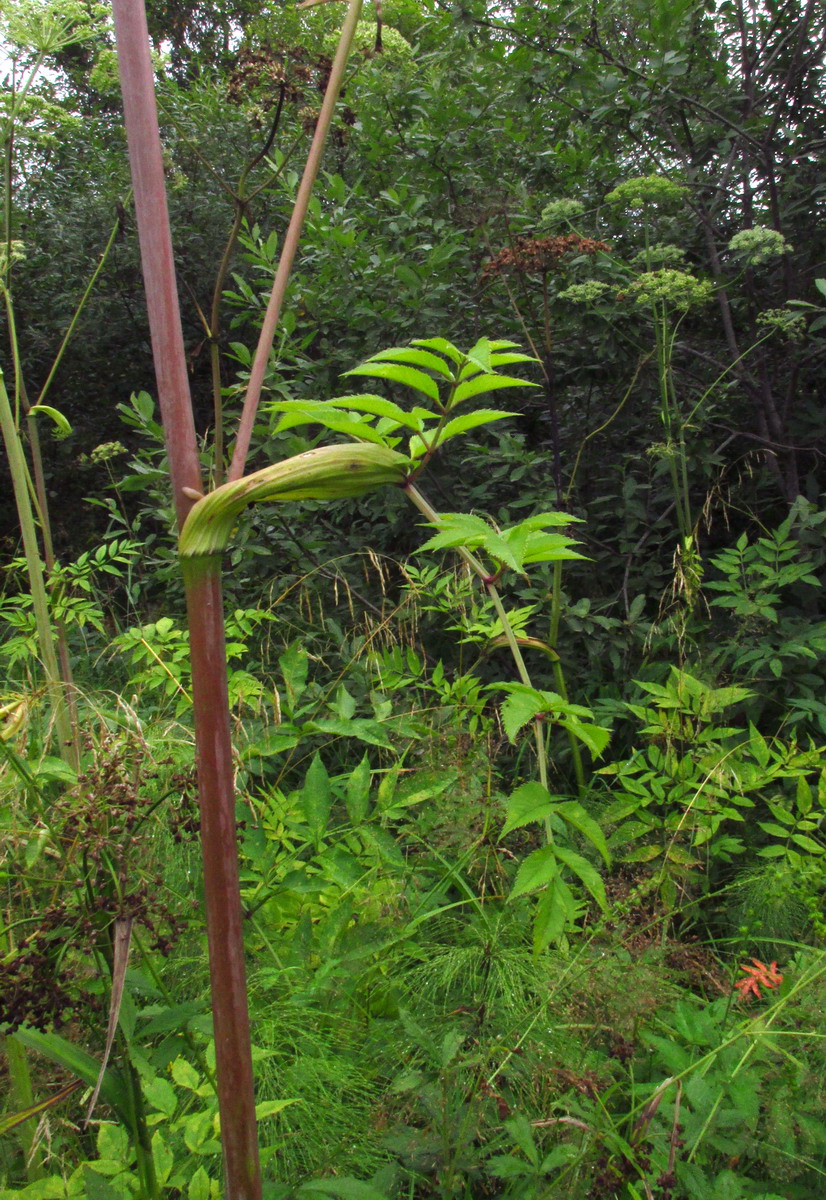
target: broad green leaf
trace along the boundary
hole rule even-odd
[[[599,757],[605,749],[610,739],[611,731],[607,728],[590,723],[583,722],[575,718],[567,717],[560,717],[559,724],[573,734],[576,738],[584,743],[594,757]]]
[[[111,1160],[98,1160],[91,1164],[83,1164],[83,1177],[84,1183],[83,1200],[124,1200],[135,1193],[136,1178],[126,1169],[122,1163]],[[117,1178],[117,1183],[105,1177],[106,1174]],[[60,1193],[61,1198],[66,1195],[65,1190]]]
[[[564,527],[576,523],[583,523],[583,519],[568,513],[550,510],[536,514],[523,520],[520,525],[532,531],[540,530],[550,527]]]
[[[210,1200],[210,1179],[204,1167],[200,1165],[190,1179],[187,1191],[187,1200]]]
[[[478,542],[477,548],[483,550],[500,565],[508,568],[516,573],[522,573],[522,563],[518,538],[511,538],[498,534],[491,530],[484,539]]]
[[[407,264],[401,263],[395,267],[395,277],[408,287],[417,291],[421,288],[422,282],[421,278],[417,272]]]
[[[319,754],[316,753],[307,772],[300,796],[301,810],[314,837],[319,840],[326,831],[332,805],[332,792],[329,776]]]
[[[175,1090],[170,1081],[162,1077],[153,1077],[144,1086],[144,1092],[146,1099],[151,1106],[169,1118],[173,1116],[178,1106],[178,1098]]]
[[[510,899],[535,891],[547,885],[559,873],[554,845],[547,845],[531,853],[521,864],[517,873],[510,895]]]
[[[563,718],[583,723],[590,722],[592,718],[591,710],[564,700],[556,693],[537,689],[521,683],[497,683],[489,685],[490,690],[501,690],[509,693],[509,700],[502,705],[503,719],[509,713],[506,733],[510,727],[516,732],[530,719],[540,713],[547,713],[554,721],[559,721]],[[516,707],[508,707],[510,700],[518,701]],[[596,725],[589,728],[606,732]],[[519,724],[513,725],[518,720]]]
[[[255,1110],[256,1119],[260,1121],[279,1113],[292,1104],[301,1103],[300,1099],[294,1098],[288,1099],[264,1101],[257,1104]]]
[[[369,759],[366,752],[359,765],[351,772],[347,782],[346,797],[346,806],[348,815],[353,825],[360,825],[368,813],[371,782],[371,771]]]
[[[534,1166],[539,1166],[539,1154],[533,1134],[533,1130],[529,1120],[524,1115],[520,1114],[505,1122],[505,1130]]]
[[[201,1080],[200,1074],[190,1062],[182,1057],[178,1057],[172,1063],[169,1069],[174,1082],[180,1086],[192,1091],[199,1087]]]
[[[337,689],[334,710],[337,718],[346,721],[351,719],[356,711],[357,703],[355,699],[347,690],[342,682]]]
[[[465,545],[469,548],[476,548],[492,533],[491,527],[481,518],[471,514],[444,513],[440,515],[437,533],[419,548],[419,552],[429,549],[439,549]]]
[[[405,809],[422,802],[434,800],[456,784],[457,778],[456,769],[442,769],[435,770],[426,769],[398,779],[395,786],[391,802],[382,806],[382,812],[391,817],[397,816]]]
[[[649,862],[658,857],[661,852],[661,847],[655,844],[638,847],[630,851],[622,857],[620,861],[625,862]]]
[[[149,1018],[147,1023],[142,1029],[142,1037],[151,1039],[160,1033],[180,1032],[188,1028],[190,1022],[195,1018],[202,1016],[205,1011],[204,1002],[197,1000],[190,1000],[177,1005],[167,1006],[156,1005],[144,1009],[140,1014],[141,1018]]]
[[[276,754],[283,753],[295,747],[300,743],[302,734],[294,725],[271,727],[257,740],[241,748],[239,755],[242,762],[254,764],[258,760],[262,760]]]
[[[522,559],[522,563],[526,565],[542,562],[577,560],[583,560],[586,556],[571,548],[579,543],[576,540],[566,535],[533,532],[529,535]]]
[[[123,1158],[114,1159],[102,1158],[96,1159],[89,1167],[94,1176],[98,1175],[111,1178],[122,1176],[127,1170],[127,1165]],[[101,1191],[88,1189],[88,1194],[94,1200],[108,1200],[113,1195],[123,1200],[123,1190],[119,1189],[113,1192],[105,1190]]]
[[[421,347],[435,351],[446,356],[459,365],[463,362],[464,356],[452,343],[440,337],[426,339],[413,339],[411,345]]]
[[[545,711],[547,703],[544,697],[536,695],[517,693],[509,696],[503,703],[501,709],[501,716],[506,734],[511,743],[515,743],[517,735],[521,729],[541,712]]]
[[[535,362],[539,361],[535,357],[519,352],[507,352],[499,353],[493,352],[490,357],[490,363],[492,368],[511,365],[522,362]],[[491,347],[495,344],[491,342]]]
[[[759,828],[772,836],[784,839],[788,836],[790,831],[777,824],[770,822],[761,822],[757,822]]]
[[[380,811],[383,811],[390,806],[394,798],[401,771],[401,764],[395,764],[381,776],[378,787],[377,798],[377,804]]]
[[[456,436],[483,425],[499,420],[517,416],[517,413],[486,409],[478,409],[452,419],[443,428],[439,436],[439,445]]]
[[[436,403],[440,402],[438,386],[431,376],[414,367],[401,364],[387,363],[369,363],[345,371],[344,376],[359,375],[385,379],[411,388],[423,394]]]
[[[495,1155],[485,1159],[485,1173],[504,1180],[533,1176],[534,1172],[530,1164],[519,1158],[515,1158],[505,1155]]]
[[[383,350],[367,360],[368,363],[378,361],[388,360],[434,370],[448,380],[453,380],[453,374],[442,358],[424,349],[416,349],[412,347]]]
[[[554,815],[561,817],[581,833],[598,851],[607,865],[610,865],[610,856],[603,832],[599,824],[589,815],[578,801],[569,800],[558,803],[553,806]]]
[[[507,802],[506,820],[500,835],[500,839],[505,836],[514,829],[523,827],[528,824],[542,822],[551,810],[551,796],[547,789],[534,780],[523,784],[512,793]]]
[[[344,737],[356,738],[366,744],[386,748],[390,748],[392,744],[389,738],[386,728],[380,723],[374,720],[366,718],[354,718],[347,720],[342,720],[331,718],[324,718],[305,723],[302,727],[302,732],[321,732]]]
[[[792,837],[792,842],[797,846],[816,856],[823,856],[826,851],[826,847],[813,839],[803,834],[795,833]]]
[[[424,409],[418,407],[408,412],[390,400],[371,394],[356,394],[336,398],[328,403],[333,407],[351,408],[393,421],[400,425],[418,432],[423,428],[425,418],[431,418],[435,415]]]
[[[385,439],[373,425],[369,416],[362,416],[353,412],[342,411],[329,404],[320,407],[314,411],[310,421],[324,426],[333,432],[342,433],[358,441],[381,445],[385,444]],[[278,423],[277,432],[281,432],[290,428],[307,423],[304,411],[287,412]]]
[[[813,800],[812,791],[805,777],[801,774],[798,778],[796,788],[796,800],[797,806],[801,814],[805,816],[811,811]]]
[[[161,1185],[165,1185],[174,1165],[174,1156],[172,1151],[167,1145],[160,1130],[156,1130],[153,1135],[151,1141],[152,1156],[158,1181]]]
[[[467,363],[460,374],[460,379],[466,378],[469,369],[477,368],[484,372],[488,373],[492,371],[491,358],[492,348],[489,340],[483,336],[466,354]]]
[[[765,769],[769,763],[770,755],[769,748],[765,740],[753,724],[750,721],[749,728],[750,739],[749,742],[749,748],[760,766]]]
[[[537,387],[538,385],[530,381],[522,380],[507,376],[492,373],[479,375],[472,379],[464,381],[457,386],[453,394],[451,405],[451,409],[473,397],[488,392],[513,387]]]
[[[603,880],[599,873],[591,863],[583,857],[567,848],[557,845],[555,849],[557,859],[568,867],[580,880],[597,902],[603,911],[607,911],[607,902]]]
[[[535,955],[539,954],[552,943],[557,942],[562,938],[569,924],[576,919],[579,909],[572,892],[563,879],[558,874],[538,899],[534,917],[533,934],[533,950]]]
[[[683,847],[673,843],[666,848],[665,857],[668,861],[676,863],[678,866],[693,867],[698,865],[698,860],[688,851]]]
[[[71,787],[77,783],[77,774],[70,765],[56,756],[46,755],[38,761],[33,771],[33,775],[36,780],[42,783],[54,781],[64,783]]]
[[[77,1195],[77,1191],[67,1194],[67,1185],[62,1176],[51,1175],[46,1178],[37,1180],[27,1185],[10,1188],[0,1187],[0,1200],[66,1200],[67,1195]],[[122,1200],[121,1196],[117,1195],[116,1200]],[[83,1200],[87,1200],[86,1194]]]
[[[304,646],[296,638],[278,658],[278,663],[287,692],[290,709],[293,709],[306,688],[309,668],[309,656]]]
[[[454,1029],[449,1031],[445,1034],[439,1049],[438,1059],[440,1067],[445,1068],[454,1060],[466,1039],[466,1035],[464,1029]]]

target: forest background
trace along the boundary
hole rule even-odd
[[[417,449],[430,525],[416,522],[402,487],[344,500],[263,505],[237,522],[225,585],[243,900],[263,1177],[268,1196],[587,1197],[816,1198],[826,1176],[824,1069],[824,702],[822,377],[826,311],[824,4],[598,2],[590,6],[386,0],[363,15],[286,297],[252,441],[253,468],[347,437],[388,445],[464,386],[492,408],[465,408],[437,453]],[[77,755],[60,751],[60,706],[43,678],[36,592],[11,503],[2,512],[2,975],[8,1114],[0,1120],[0,1196],[207,1197],[220,1194],[221,1165],[193,780],[191,675],[184,598],[152,367],[112,28],[105,5],[4,5],[3,367],[10,397],[4,491],[11,497],[15,438],[27,452],[47,589]],[[276,266],[336,48],[342,5],[150,3],[148,9],[189,375],[205,472],[221,483]],[[99,1103],[85,1119],[88,1095],[108,1054]]]

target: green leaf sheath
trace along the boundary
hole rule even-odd
[[[403,485],[408,472],[408,460],[388,448],[371,444],[323,446],[264,468],[239,480],[225,484],[197,502],[190,512],[180,535],[179,550],[182,558],[206,557],[221,553],[226,547],[237,518],[249,504],[264,501],[324,500],[354,497],[382,485]]]

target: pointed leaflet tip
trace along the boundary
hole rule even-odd
[[[179,552],[184,559],[205,557],[221,553],[226,547],[238,517],[249,504],[262,501],[327,500],[354,497],[381,485],[403,485],[411,468],[408,459],[386,447],[370,443],[359,443],[318,447],[221,486],[197,502],[190,511],[180,535]]]

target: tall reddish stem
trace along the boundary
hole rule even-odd
[[[216,1051],[217,1083],[227,1200],[260,1200],[261,1195],[240,902],[224,626],[219,559],[214,558],[184,567],[190,637],[205,897]],[[145,11],[142,0],[113,0],[124,108],[156,378],[179,528],[193,503],[185,492],[200,493],[201,477],[181,325]]]
[[[202,484],[184,348],[170,230],[146,16],[142,0],[112,0],[125,119],[155,371],[178,522],[181,526],[192,504],[183,491],[184,486],[200,492]]]
[[[235,796],[230,729],[220,557],[183,561],[190,637],[193,703],[195,711],[202,849],[217,1076],[227,1200],[259,1200],[261,1196],[243,940],[235,814]]]

